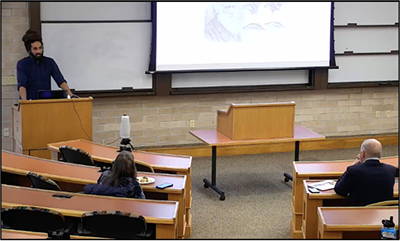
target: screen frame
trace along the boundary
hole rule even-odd
[[[209,69],[203,69],[181,70],[156,70],[157,48],[157,2],[151,2],[152,35],[151,52],[150,57],[149,68],[146,74],[168,74],[191,73],[199,73],[222,72],[237,72],[260,71],[285,71],[296,70],[335,69],[340,68],[336,64],[335,56],[334,43],[334,2],[331,2],[330,33],[330,53],[329,66],[313,66],[301,67],[267,68],[243,68]]]

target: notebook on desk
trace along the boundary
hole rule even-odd
[[[310,184],[306,184],[310,187],[317,188],[319,190],[323,191],[333,189],[335,187],[336,181],[332,180],[327,180],[323,181]]]

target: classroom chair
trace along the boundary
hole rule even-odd
[[[71,163],[79,164],[84,165],[94,166],[94,162],[89,153],[77,148],[68,146],[60,146],[59,149],[63,159],[63,161]]]
[[[29,172],[28,171],[27,176],[31,182],[33,188],[37,188],[41,189],[50,190],[60,191],[61,190],[57,183],[52,180],[48,178],[38,174],[34,172]]]
[[[18,207],[2,208],[1,212],[2,228],[30,231],[37,232],[51,232],[55,231],[64,232],[66,227],[64,216],[60,213],[53,210],[33,207],[29,207],[17,206]]]
[[[137,171],[145,172],[149,172],[154,173],[154,169],[153,168],[150,164],[136,160],[135,159],[135,164]]]
[[[78,226],[78,234],[85,236],[92,236],[109,238],[124,239],[155,239],[154,226],[150,225],[147,225],[144,217],[133,213],[116,211],[95,211],[93,212],[88,212],[84,213],[81,217],[81,222]]]

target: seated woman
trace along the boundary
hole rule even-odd
[[[111,169],[104,172],[100,177],[97,182],[99,184],[89,184],[84,187],[84,193],[87,194],[101,195],[121,197],[136,198],[142,199],[146,198],[140,185],[136,180],[137,172],[134,161],[134,158],[131,152],[127,151],[121,151],[114,161]]]

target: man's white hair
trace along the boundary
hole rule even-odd
[[[381,158],[382,152],[382,146],[380,142],[378,140],[374,139],[365,139],[361,146],[361,150],[365,152],[366,158],[374,157]]]

